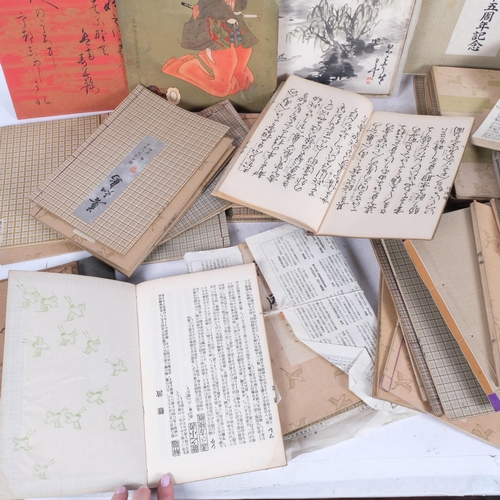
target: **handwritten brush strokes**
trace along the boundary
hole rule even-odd
[[[278,51],[278,78],[283,79],[288,75],[292,74],[328,85],[359,93],[375,95],[388,95],[397,89],[401,66],[404,62],[404,47],[411,37],[411,19],[418,14],[419,1],[371,0],[281,0]]]
[[[0,60],[18,119],[41,117],[84,112],[95,112],[113,109],[128,95],[115,0],[20,0],[4,0],[0,5]]]

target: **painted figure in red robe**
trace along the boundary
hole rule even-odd
[[[162,68],[162,72],[181,79],[216,97],[225,97],[247,89],[253,84],[254,77],[248,65],[252,52],[252,48],[258,41],[245,24],[242,11],[246,8],[247,0],[199,0],[198,4],[192,6],[193,14],[190,20],[184,26],[181,43],[183,48],[200,51],[196,56],[191,54],[176,58],[169,59]]]

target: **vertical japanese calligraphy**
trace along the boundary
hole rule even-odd
[[[344,181],[334,202],[335,210],[342,211],[361,212],[367,214],[435,214],[438,206],[448,198],[450,185],[451,167],[460,151],[465,131],[464,127],[442,126],[409,126],[404,123],[385,122],[376,120],[370,124],[353,161],[353,167]]]
[[[121,39],[117,21],[115,0],[72,0],[68,1],[26,0],[16,1],[8,0],[0,8],[0,33],[2,65],[18,119],[71,113],[97,111],[112,109],[127,95]]]
[[[452,34],[447,48],[445,53],[452,55],[463,55],[480,57],[484,56],[489,57],[496,57],[500,44],[500,16],[499,7],[500,3],[496,0],[465,0],[459,17]]]
[[[410,227],[416,238],[430,239],[445,205],[469,135],[472,122],[465,118],[463,123],[456,122],[457,118],[435,117],[431,121],[427,117],[374,112],[349,168],[334,197],[319,231],[328,234],[336,227],[334,234],[348,230],[353,235],[375,236],[383,231],[390,237],[403,237]],[[350,229],[356,221],[360,224],[358,230]]]
[[[236,154],[228,171],[213,193],[217,196],[264,212],[318,234],[359,237],[394,237],[431,238],[449,194],[473,121],[462,117],[423,116],[373,111],[371,102],[359,95],[319,84],[291,75],[279,90],[264,116],[253,129],[249,138]],[[414,225],[408,223],[417,217],[421,223]]]
[[[489,33],[490,28],[490,24],[491,24],[496,13],[498,15],[498,1],[489,1],[486,6],[483,10],[482,14],[472,35],[471,40],[468,46],[468,50],[479,52],[485,44],[487,33]]]
[[[245,157],[238,167],[239,171],[268,183],[277,183],[287,191],[292,190],[304,196],[319,199],[323,203],[328,203],[352,155],[367,119],[367,111],[355,103],[349,103],[341,99],[337,100],[312,94],[291,86],[283,96],[275,102],[272,109],[268,112],[269,122],[258,141],[246,151]]]

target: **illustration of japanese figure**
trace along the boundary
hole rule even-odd
[[[247,0],[200,0],[195,6],[182,2],[182,5],[192,9],[191,19],[184,25],[181,46],[186,49],[199,51],[197,55],[188,54],[178,58],[172,57],[163,65],[162,72],[181,79],[216,97],[225,97],[249,89],[255,79],[247,64],[252,54],[252,47],[259,42],[246,25],[243,12],[247,5]]]

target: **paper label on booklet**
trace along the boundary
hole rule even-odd
[[[111,205],[127,187],[131,185],[138,176],[150,163],[165,146],[164,143],[150,136],[146,136],[94,190],[88,196],[74,211],[73,215],[90,224],[94,223]]]
[[[500,15],[498,11],[498,3],[487,0],[466,0],[454,29],[445,53],[452,55],[462,55],[484,57],[496,57],[500,45]]]

